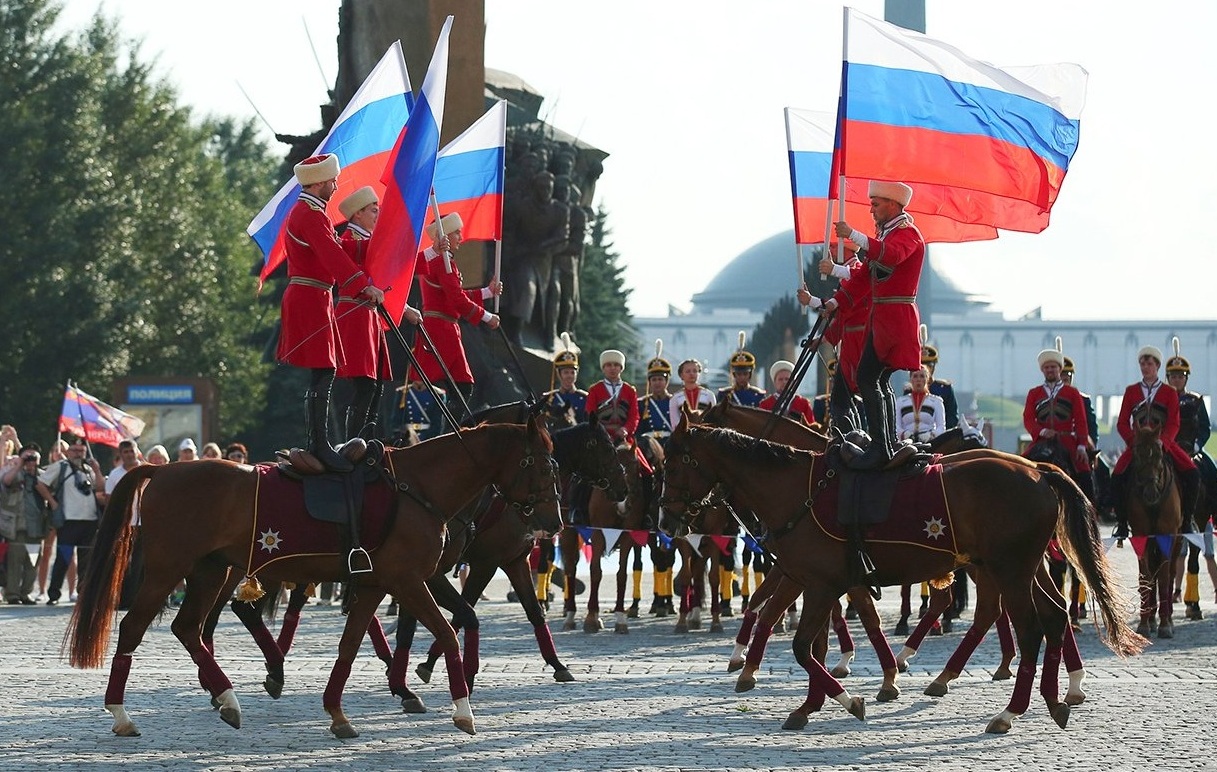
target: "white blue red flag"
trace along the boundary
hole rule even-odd
[[[1041,232],[1046,226],[1079,140],[1081,111],[1085,100],[1087,72],[1076,63],[1002,69],[972,58],[948,44],[848,9],[845,13],[845,45],[840,108],[839,167],[846,178],[942,186],[940,215],[959,222],[982,224],[1015,231]]]
[[[399,137],[383,178],[385,185],[377,227],[369,244],[365,268],[376,286],[387,289],[384,306],[395,321],[401,318],[409,293],[435,175],[444,108],[448,63],[449,35],[454,17],[448,16],[441,30],[419,96]]]
[[[338,189],[330,200],[329,213],[334,223],[343,219],[337,207],[341,200],[359,188],[370,185],[382,196],[384,188],[381,178],[393,148],[407,120],[413,98],[400,41],[395,41],[366,79],[312,155],[337,153],[341,169]],[[295,179],[286,182],[247,227],[247,231],[263,252],[263,262],[259,280],[264,281],[285,260],[284,225],[289,211],[298,198],[301,188]]]
[[[500,100],[459,136],[439,151],[435,172],[434,189],[437,202],[443,215],[453,212],[460,213],[463,222],[462,235],[464,240],[498,241],[502,239],[502,223],[507,107],[505,101]],[[434,221],[434,211],[429,208],[427,222]]]
[[[796,244],[823,244],[829,201],[838,198],[837,182],[832,173],[836,115],[826,112],[786,108],[785,113],[794,210]],[[940,215],[942,187],[913,184],[914,196],[907,210],[914,214],[915,223],[927,243],[954,243],[994,239],[999,235],[992,226],[956,222]],[[851,223],[864,223],[870,220],[869,207],[868,180],[847,179],[845,215],[839,218]]]
[[[122,440],[135,440],[145,429],[145,421],[109,405],[86,393],[69,383],[66,389],[57,431],[83,437],[89,442],[116,448]]]

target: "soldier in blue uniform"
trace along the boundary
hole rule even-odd
[[[742,406],[757,407],[766,395],[766,391],[751,384],[751,380],[756,364],[756,359],[752,354],[744,349],[745,333],[740,330],[738,348],[729,361],[729,366],[733,384],[722,388],[717,391],[717,402],[721,403],[727,400]]]
[[[579,364],[577,353],[572,349],[570,335],[564,331],[561,336],[563,347],[553,358],[553,375],[559,386],[543,394],[541,401],[545,404],[549,416],[559,422],[572,410],[575,422],[587,420],[586,404],[588,392],[577,387],[576,382]]]
[[[1097,449],[1098,426],[1097,417],[1091,396],[1079,390],[1085,407],[1088,432],[1088,451],[1092,454]],[[1064,365],[1060,376],[1066,385],[1072,385],[1075,372],[1075,365],[1069,356],[1063,356]]]
[[[655,356],[647,364],[647,393],[638,399],[639,423],[635,433],[637,444],[645,454],[649,454],[649,439],[653,438],[665,448],[672,429],[669,414],[671,395],[668,389],[672,368],[671,363],[662,356],[663,348],[662,340],[656,340]],[[663,549],[656,534],[652,532],[649,545],[653,568],[654,599],[649,614],[659,616],[675,614],[672,600],[673,572],[675,553],[671,548]],[[635,605],[639,602],[641,594],[641,575],[643,568],[641,560],[641,549],[637,548],[634,559],[633,570]],[[660,469],[648,455],[654,469]],[[647,503],[647,512],[651,512],[651,502]],[[657,478],[662,472],[656,471]]]
[[[408,444],[411,433],[420,441],[432,438],[446,431],[444,417],[440,406],[432,394],[421,381],[415,381],[398,388],[400,395],[395,413],[395,423],[397,427],[394,433],[393,444],[399,446]],[[436,392],[441,399],[445,398],[445,391],[436,385]]]

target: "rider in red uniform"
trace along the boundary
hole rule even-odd
[[[1072,466],[1072,476],[1090,500],[1095,500],[1088,451],[1090,445],[1085,405],[1080,392],[1061,378],[1065,359],[1060,349],[1045,349],[1038,354],[1038,361],[1045,382],[1030,389],[1026,398],[1023,416],[1024,426],[1033,440],[1023,455],[1032,458],[1039,456],[1051,457],[1053,443],[1063,448]]]
[[[771,365],[769,371],[773,392],[765,397],[760,403],[758,407],[763,410],[772,410],[779,396],[788,383],[794,368],[794,364],[786,360],[778,360]],[[811,403],[801,395],[796,394],[792,396],[787,415],[797,421],[800,417],[809,427],[815,423],[815,417]]]

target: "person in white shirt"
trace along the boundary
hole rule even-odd
[[[694,359],[687,359],[680,363],[677,370],[678,374],[684,386],[672,396],[669,405],[669,415],[672,427],[676,427],[680,423],[682,405],[688,403],[692,408],[700,410],[712,407],[717,401],[715,393],[708,388],[700,385],[699,380],[703,370],[701,363]]]
[[[910,372],[910,381],[911,391],[899,396],[896,403],[897,429],[898,439],[916,442],[927,442],[945,432],[946,407],[942,398],[929,392],[929,375],[927,366],[923,365],[918,369]]]

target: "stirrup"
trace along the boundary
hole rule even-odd
[[[353,574],[371,573],[373,569],[370,555],[363,547],[354,547],[348,554],[348,573]],[[366,565],[366,568],[355,569],[355,560],[357,555],[362,556],[361,564]]]

